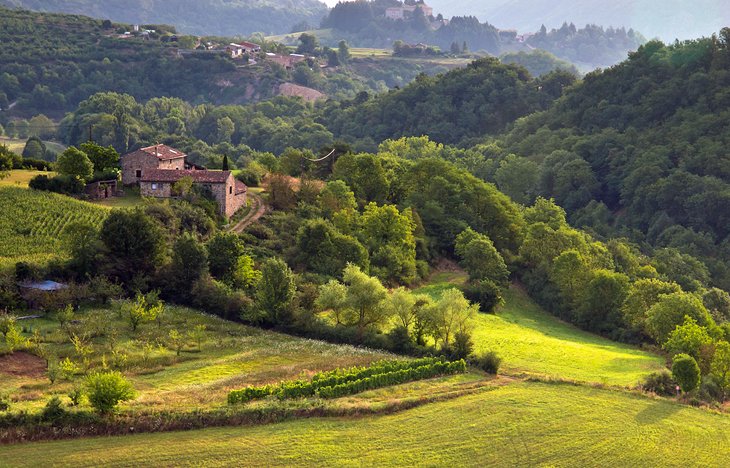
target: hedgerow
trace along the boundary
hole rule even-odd
[[[323,372],[314,375],[309,381],[299,380],[284,382],[277,385],[269,385],[258,387],[249,387],[239,390],[231,391],[228,396],[228,404],[242,403],[272,395],[282,399],[309,397],[317,395],[324,398],[332,398],[375,388],[428,378],[440,375],[457,373],[466,371],[466,363],[462,360],[453,362],[449,362],[441,358],[430,357],[408,361],[379,361],[368,367],[356,367]]]

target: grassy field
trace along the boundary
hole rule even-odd
[[[388,57],[392,56],[392,50],[381,49],[367,48],[350,48],[350,53],[353,58],[376,57]]]
[[[646,374],[663,368],[663,359],[653,354],[588,333],[559,320],[536,305],[523,290],[515,286],[506,292],[506,304],[494,315],[478,314],[473,337],[477,352],[495,350],[503,359],[503,371],[513,374],[534,375],[623,386],[635,386]],[[438,297],[444,290],[458,286],[466,280],[466,274],[458,272],[442,272],[436,274],[427,285],[416,291]]]
[[[0,179],[0,188],[5,187],[16,187],[27,188],[30,181],[34,176],[41,175],[54,176],[56,172],[47,172],[31,170],[13,170],[9,172],[9,176],[3,179]]]
[[[17,154],[21,154],[25,146],[27,139],[17,139],[4,137],[0,137],[0,143],[5,145],[13,152]],[[63,152],[67,148],[63,144],[51,141],[43,141],[48,150],[52,151],[55,153],[59,153]]]
[[[0,264],[4,265],[22,260],[41,260],[64,252],[61,234],[65,226],[74,221],[85,221],[100,225],[107,214],[107,209],[54,193],[37,191],[16,187],[0,187],[0,204],[3,208],[0,218]]]
[[[140,195],[138,190],[132,189],[125,189],[125,192],[124,196],[118,197],[113,197],[105,199],[92,201],[93,204],[112,208],[135,208],[143,203],[143,199]]]
[[[516,383],[484,389],[474,394],[390,415],[349,419],[340,418],[299,420],[264,426],[216,428],[197,431],[49,442],[0,447],[0,460],[11,466],[129,466],[133,465],[190,466],[280,466],[287,465],[328,466],[609,466],[726,466],[730,461],[730,417],[661,400],[656,400],[623,392],[575,386],[534,383]]]
[[[133,333],[125,315],[120,318],[114,308],[86,310],[76,315],[77,324],[64,331],[57,321],[45,318],[20,321],[28,336],[32,330],[37,330],[54,361],[68,357],[81,366],[82,361],[70,342],[69,335],[96,336],[89,343],[93,352],[89,360],[89,369],[100,369],[104,364],[117,366],[113,353],[124,357],[122,368],[131,380],[139,395],[124,408],[145,409],[174,409],[209,408],[225,406],[227,393],[231,389],[276,382],[342,366],[364,365],[376,360],[393,356],[380,352],[302,339],[249,327],[180,307],[169,307],[161,324],[146,323]],[[45,363],[40,359],[23,353],[16,356],[0,357],[0,394],[8,393],[14,401],[13,410],[30,410],[42,407],[52,394],[64,395],[81,383],[83,378],[79,376],[70,381],[60,379],[52,385],[45,374]],[[188,338],[179,357],[169,346],[169,330],[178,330],[183,336],[198,325],[206,326],[199,350],[195,338]],[[21,359],[22,365],[17,364],[13,359]],[[16,370],[3,372],[4,368]]]

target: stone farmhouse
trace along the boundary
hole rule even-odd
[[[122,176],[122,184],[127,185],[139,185],[141,196],[160,198],[172,198],[176,196],[173,190],[173,185],[184,177],[190,177],[194,184],[209,191],[218,203],[221,214],[227,217],[231,216],[239,209],[246,204],[247,186],[236,179],[230,171],[211,171],[185,162],[186,154],[168,146],[159,144],[134,151],[121,156]]]

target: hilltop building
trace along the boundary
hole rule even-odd
[[[399,7],[390,7],[385,10],[385,17],[394,20],[403,20],[410,17],[414,13],[416,9],[420,9],[423,13],[425,17],[433,16],[433,8],[424,3],[420,3],[413,5],[404,4]]]

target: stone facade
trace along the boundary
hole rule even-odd
[[[163,145],[158,145],[150,147],[144,148],[121,156],[122,178],[123,185],[129,185],[138,184],[142,178],[145,170],[156,169],[181,170],[185,169],[185,154],[172,149]]]
[[[218,203],[220,213],[228,218],[246,204],[247,194],[247,187],[235,178],[230,171],[208,171],[186,170],[173,171],[169,170],[147,170],[140,183],[140,194],[145,197],[166,198],[173,198],[172,187],[174,183],[184,177],[190,177],[195,185],[207,188]]]

